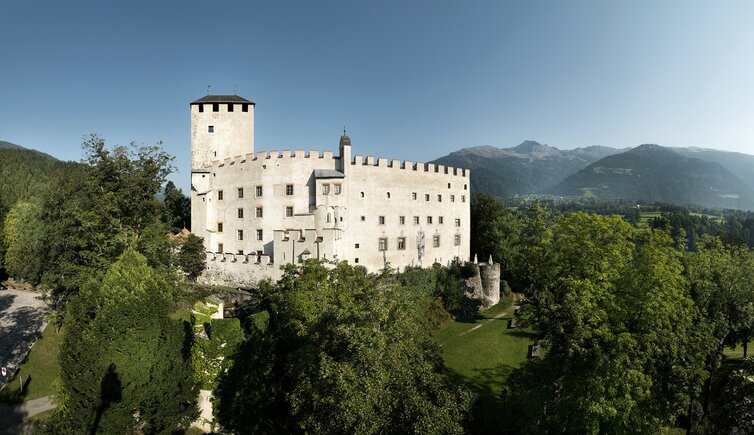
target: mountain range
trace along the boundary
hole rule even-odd
[[[545,194],[576,197],[593,197],[601,199],[639,200],[699,205],[707,207],[754,209],[754,155],[700,148],[670,148],[646,143],[635,148],[619,149],[602,146],[592,146],[567,150],[562,150],[533,141],[528,140],[512,148],[498,148],[488,145],[465,148],[433,161],[438,164],[468,168],[472,170],[471,189],[503,197],[532,194]]]

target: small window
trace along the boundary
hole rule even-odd
[[[291,184],[287,184],[286,187],[286,195],[289,196],[293,195],[294,193],[294,186]]]
[[[365,220],[365,216],[361,216],[361,219],[360,219],[363,223]]]
[[[257,231],[257,239],[258,241],[262,241],[263,239],[263,230],[259,229]]]
[[[294,210],[292,206],[286,206],[285,211],[285,216],[288,217],[293,217],[294,214]]]
[[[234,104],[230,103],[228,103],[227,108],[228,108],[228,112],[234,112]]]
[[[456,227],[460,227],[461,225],[461,219],[455,219],[455,225]]]
[[[417,194],[416,192],[412,192],[412,200],[417,200]]]
[[[434,235],[433,238],[433,247],[437,248],[440,247],[440,236],[438,235]]]
[[[461,198],[461,202],[464,203],[466,202],[466,199],[465,195],[462,195]]]
[[[389,193],[388,191],[386,195],[388,200],[389,198],[390,200],[391,196],[390,191]]]
[[[222,233],[223,231],[223,224],[222,222],[218,222],[217,225],[217,231],[218,233]]]
[[[248,112],[248,104],[244,103],[243,105],[242,103],[242,112]]]
[[[455,195],[450,195],[450,200],[451,202],[455,202]]]
[[[341,194],[341,184],[334,184],[334,194],[337,195]]]
[[[218,247],[217,252],[221,253],[224,252],[224,247],[223,243],[218,243]]]
[[[451,183],[448,183],[447,186],[449,190],[451,187]]]
[[[217,199],[219,200],[223,200],[223,190],[219,190],[217,195]]]
[[[415,222],[413,223],[418,225],[420,223],[420,219],[419,216],[414,216],[413,221]]]
[[[442,195],[437,195],[437,200],[438,202],[442,202]]]
[[[360,193],[360,197],[363,198],[365,197],[365,194],[362,190]]]
[[[239,249],[238,251],[237,249],[237,255],[244,255],[244,251]]]
[[[405,225],[405,216],[401,216],[400,215],[399,220],[400,225]]]
[[[387,249],[388,243],[387,238],[381,237],[383,238],[379,238],[379,242],[378,247],[379,245],[379,251],[386,251]]]
[[[261,186],[256,186],[255,189],[255,193],[256,197],[262,197],[263,195],[263,187]]]
[[[425,201],[429,202],[430,200],[430,196],[429,194],[425,194]]]
[[[323,195],[328,195],[330,191],[330,184],[323,184],[322,187],[322,191]]]
[[[460,234],[456,234],[454,237],[454,242],[455,246],[460,246],[461,242],[461,236]]]
[[[427,216],[427,224],[432,224],[432,216]]]
[[[238,208],[237,211],[237,216],[239,219],[243,219],[244,217],[244,209],[242,208]]]
[[[359,262],[359,258],[355,258],[354,261],[355,264],[358,264]]]
[[[326,223],[331,223],[331,213],[327,213],[326,218]]]
[[[219,104],[217,103],[213,103],[212,108],[213,106],[213,112],[219,112]]]
[[[355,249],[359,249],[360,248],[360,244],[358,243],[355,244]]]
[[[239,241],[243,241],[243,230],[237,230],[237,240]]]
[[[204,105],[203,104],[199,104],[198,106],[199,108],[199,112],[201,112],[199,113],[204,112],[204,107],[203,107]]]
[[[243,199],[244,197],[244,189],[242,188],[238,188],[237,191],[237,198],[239,199]]]
[[[214,127],[215,126],[212,125],[208,126],[208,133],[214,133]]]
[[[406,244],[406,238],[404,237],[399,237],[398,239],[397,246],[398,250],[405,250]]]
[[[438,219],[438,224],[444,224],[444,220],[443,216],[439,216]]]
[[[379,216],[378,219],[380,225],[384,225],[385,223],[385,217],[383,216]]]
[[[467,190],[467,184],[464,184],[464,190]]]
[[[256,218],[263,218],[263,208],[261,207],[256,207],[256,209],[255,214]]]

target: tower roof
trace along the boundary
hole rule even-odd
[[[255,103],[251,101],[236,95],[208,95],[190,103],[192,105],[198,104],[215,103],[243,103],[255,105]]]
[[[345,131],[344,134],[341,136],[339,145],[342,146],[351,146],[351,141],[349,136],[345,134]]]

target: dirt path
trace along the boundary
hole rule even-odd
[[[24,419],[34,416],[38,414],[55,408],[56,406],[51,397],[47,396],[42,398],[28,401],[19,404],[7,405],[0,405],[0,434],[14,434],[23,432],[23,424]]]
[[[0,390],[10,380],[18,367],[26,356],[33,343],[41,336],[41,332],[46,325],[45,315],[47,311],[47,306],[39,293],[10,288],[0,291],[0,367],[6,367],[6,374],[4,378],[0,373]]]

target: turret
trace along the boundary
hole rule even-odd
[[[340,170],[343,174],[347,174],[348,169],[347,168],[351,162],[351,141],[349,136],[347,136],[345,128],[344,129],[343,134],[340,139],[339,147],[340,161]]]
[[[254,152],[254,113],[255,103],[235,95],[208,95],[191,103],[191,129],[192,169],[197,170],[211,166],[213,161],[226,159]]]

